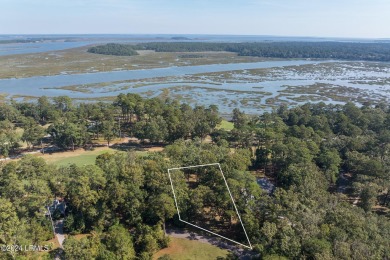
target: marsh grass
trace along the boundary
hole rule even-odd
[[[138,51],[140,55],[134,56],[117,56],[88,53],[87,50],[90,46],[79,47],[79,48],[30,54],[25,54],[0,56],[0,78],[18,78],[36,76],[46,76],[64,74],[90,73],[107,71],[128,70],[143,69],[160,68],[174,66],[184,66],[197,65],[237,63],[248,62],[256,62],[266,60],[258,57],[249,57],[237,56],[237,54],[228,52],[212,52],[190,53],[169,53],[149,51]],[[196,59],[186,56],[188,54],[200,56]]]

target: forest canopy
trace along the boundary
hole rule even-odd
[[[109,44],[96,46],[88,49],[88,52],[98,54],[110,55],[121,56],[131,56],[138,55],[137,51],[135,50],[133,45],[124,44],[108,43]]]
[[[227,130],[218,127],[221,121],[217,106],[194,107],[167,99],[154,98],[146,99],[134,94],[120,94],[113,103],[75,103],[68,97],[40,98],[35,102],[0,102],[0,152],[3,157],[20,152],[19,142],[23,138],[32,147],[40,145],[41,139],[66,151],[90,147],[92,141],[103,137],[109,145],[115,135],[122,134],[138,138],[140,143],[164,145],[163,152],[137,154],[134,150],[99,155],[94,164],[79,166],[72,164],[65,166],[48,165],[42,158],[32,155],[0,164],[0,245],[27,243],[43,243],[52,238],[50,222],[44,211],[55,196],[66,202],[64,228],[68,236],[64,243],[64,255],[66,259],[129,259],[151,259],[154,253],[170,244],[165,228],[186,228],[179,223],[167,172],[168,168],[213,163],[220,163],[254,249],[251,253],[262,259],[388,259],[390,255],[390,107],[386,104],[356,106],[350,102],[344,105],[308,104],[290,108],[282,106],[273,112],[250,116],[237,109],[232,110],[233,130]],[[227,228],[235,228],[229,207],[218,206],[223,195],[218,188],[218,182],[200,178],[197,189],[189,189],[183,183],[182,192],[183,214],[194,216],[201,213],[211,205],[208,219],[221,215]],[[259,186],[255,174],[259,173],[272,180],[276,188],[268,193]],[[0,257],[7,259],[25,256],[25,252],[0,252]],[[18,127],[31,134],[23,137]],[[88,235],[79,241],[74,237],[81,234]],[[211,188],[207,188],[207,183],[212,183]]]
[[[90,48],[88,52],[95,53],[113,55],[128,56],[135,55],[136,50],[153,50],[157,52],[197,52],[220,51],[234,52],[241,56],[250,56],[270,58],[286,58],[309,59],[326,59],[349,60],[382,61],[390,61],[390,43],[378,42],[370,43],[348,42],[263,42],[241,43],[216,43],[194,42],[154,42],[152,43],[143,43],[135,45],[121,44],[115,44],[111,43]]]

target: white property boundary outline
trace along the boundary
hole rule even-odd
[[[212,234],[220,237],[250,249],[253,249],[248,236],[245,228],[240,215],[237,208],[230,190],[222,170],[220,164],[218,163],[215,163],[211,164],[207,164],[191,166],[184,167],[172,168],[168,169],[168,173],[174,198],[175,203],[179,219],[182,222],[190,225]],[[174,189],[170,171],[173,170],[178,170],[192,168],[210,166],[215,166],[213,165],[218,165],[227,188],[231,199],[233,203],[234,207],[239,219],[245,234],[247,240],[249,244],[249,246],[243,244],[223,236],[203,228],[188,222],[181,219],[178,205]]]

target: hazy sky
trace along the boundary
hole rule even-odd
[[[390,0],[0,0],[0,34],[49,34],[80,33],[149,34],[221,34],[260,35],[306,36],[390,38]]]

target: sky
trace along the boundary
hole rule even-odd
[[[339,37],[348,38],[390,38],[390,0],[385,0],[0,0],[0,34],[209,34],[232,35],[263,35],[286,36]]]

